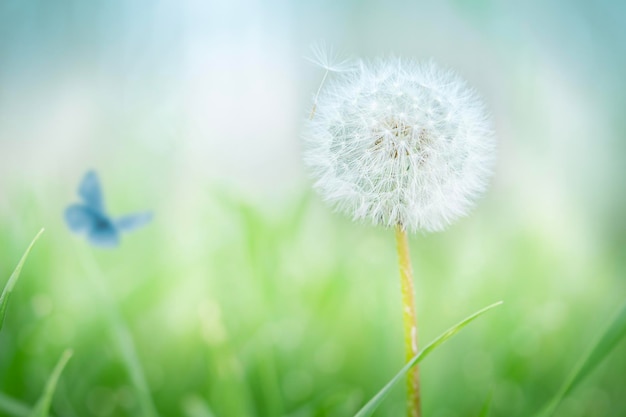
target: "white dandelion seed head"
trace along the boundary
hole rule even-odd
[[[485,190],[493,165],[495,146],[490,118],[479,96],[457,74],[438,66],[433,62],[421,63],[409,60],[391,59],[371,62],[360,61],[356,70],[339,74],[318,94],[314,117],[307,122],[304,137],[304,159],[315,181],[314,185],[321,195],[338,210],[357,220],[369,220],[374,224],[389,227],[399,225],[409,231],[438,231],[468,212],[476,200]]]

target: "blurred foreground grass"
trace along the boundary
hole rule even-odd
[[[96,250],[66,230],[61,218],[64,200],[40,194],[36,200],[28,192],[8,193],[11,213],[0,216],[0,278],[7,277],[34,233],[43,225],[48,230],[30,255],[12,299],[0,340],[0,392],[32,406],[59,356],[68,346],[75,352],[60,381],[52,409],[55,416],[138,416],[138,403],[107,326],[103,309],[84,267],[92,257],[109,284],[133,336],[160,416],[352,416],[403,364],[399,281],[392,232],[357,225],[331,214],[307,193],[284,203],[250,202],[223,190],[205,190],[184,217],[178,202],[165,199],[157,205],[155,222],[148,228],[125,237],[119,250]],[[426,415],[434,417],[477,416],[488,396],[493,395],[492,416],[527,416],[537,411],[552,396],[623,299],[623,286],[609,251],[577,229],[547,229],[521,208],[492,197],[477,212],[442,234],[413,237],[412,242],[422,346],[470,312],[499,299],[506,304],[449,341],[421,365]],[[626,346],[622,343],[602,366],[561,407],[557,416],[626,416],[626,398],[623,394],[626,371]],[[377,416],[404,415],[404,390],[400,387],[384,402]],[[134,206],[138,203],[111,194],[111,207]],[[65,195],[53,189],[48,195]]]

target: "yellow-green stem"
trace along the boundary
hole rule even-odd
[[[407,234],[405,229],[400,225],[396,225],[396,240],[401,282],[402,299],[406,362],[410,361],[418,352],[417,335],[417,321],[415,309],[413,278],[413,273],[410,258]],[[408,417],[421,417],[421,402],[419,372],[417,364],[407,373],[407,395]]]

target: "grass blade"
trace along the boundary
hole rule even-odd
[[[626,336],[626,302],[618,312],[613,320],[603,333],[595,345],[575,369],[571,376],[564,384],[552,400],[539,416],[547,417],[553,414],[563,399],[573,391],[611,352],[618,342]]]
[[[423,349],[409,362],[362,408],[358,412],[354,417],[364,417],[371,416],[376,409],[388,394],[398,381],[402,380],[410,369],[422,360],[440,345],[459,331],[468,324],[480,316],[493,308],[502,304],[502,300],[484,308],[469,316],[446,331],[429,344]]]
[[[10,416],[17,417],[28,417],[31,411],[30,408],[25,405],[19,401],[12,398],[0,392],[0,411],[5,413]],[[0,415],[5,415],[3,414],[0,413]]]
[[[21,417],[29,417],[32,412],[30,407],[20,401],[0,392],[0,415],[4,416]]]
[[[182,406],[186,417],[215,417],[214,413],[211,410],[207,403],[199,396],[194,395],[189,397],[184,400]]]
[[[125,322],[106,283],[105,277],[99,268],[95,259],[92,256],[81,258],[87,277],[91,280],[100,298],[105,316],[112,336],[136,394],[142,417],[157,417],[159,416],[152,398],[150,389],[138,355],[132,335]]]
[[[23,266],[28,255],[35,243],[44,230],[43,227],[33,239],[28,247],[22,256],[18,264],[15,269],[11,275],[0,296],[0,331],[2,328],[10,296],[17,281],[21,272]]]
[[[49,413],[49,410],[56,387],[61,374],[67,363],[73,354],[72,350],[68,349],[62,355],[49,378],[43,392],[34,409],[29,415],[29,417],[48,417]]]
[[[483,406],[479,415],[479,417],[486,417],[490,414],[491,404],[493,396],[493,392],[494,391],[490,392]]]

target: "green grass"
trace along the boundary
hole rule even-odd
[[[72,356],[73,352],[68,349],[62,355],[47,381],[44,390],[32,411],[29,415],[29,417],[48,417],[51,404],[59,379],[63,370]]]
[[[0,397],[0,407],[3,411],[15,416],[40,417],[48,417],[50,405],[59,379],[62,371],[69,360],[72,354],[71,350],[66,350],[60,359],[48,380],[44,390],[32,411],[22,404],[10,398],[4,396]],[[7,311],[10,297],[16,285],[25,262],[34,245],[45,229],[41,229],[33,239],[22,256],[19,262],[6,283],[0,295],[0,331],[2,326]]]
[[[111,295],[111,291],[106,282],[106,277],[94,260],[92,254],[90,252],[82,263],[86,274],[98,295],[98,309],[103,312],[108,328],[109,337],[104,340],[110,340],[114,343],[132,386],[139,405],[141,416],[146,417],[157,417],[158,413],[154,404],[141,362],[137,354],[133,338]]]
[[[0,223],[0,277],[9,276],[35,225],[46,224],[47,234],[30,258],[14,291],[0,339],[0,403],[32,409],[60,352],[70,345],[75,353],[56,389],[51,410],[56,417],[141,416],[141,399],[128,372],[127,361],[112,336],[109,315],[83,261],[94,254],[110,296],[132,340],[150,394],[160,415],[197,417],[218,416],[343,416],[356,414],[403,365],[400,293],[392,232],[354,224],[331,213],[307,194],[290,202],[263,204],[220,192],[208,192],[184,209],[165,200],[157,202],[155,224],[125,237],[119,250],[96,251],[64,229],[59,210],[43,209],[23,195],[10,195],[13,213],[24,213],[22,222]],[[586,236],[548,232],[502,201],[487,201],[474,215],[442,234],[412,237],[412,245],[421,341],[431,340],[458,317],[498,298],[506,302],[499,310],[478,320],[421,364],[425,417],[479,416],[491,394],[489,416],[531,416],[550,401],[597,336],[597,330],[622,301],[624,292],[615,264],[602,248],[592,251],[574,244]],[[617,343],[609,356],[563,402],[554,416],[582,417],[590,414],[614,417],[626,415],[626,399],[622,394],[626,363],[625,344]],[[393,389],[374,415],[403,415],[404,390]],[[125,202],[111,195],[111,206],[118,207]]]
[[[422,361],[440,345],[460,331],[460,330],[480,316],[493,308],[498,306],[503,303],[499,302],[482,309],[464,319],[449,329],[423,348],[421,349],[419,353],[415,356],[370,400],[358,412],[354,417],[367,417],[371,416],[398,382],[405,378],[410,369]]]
[[[609,356],[618,343],[620,343],[626,336],[626,303],[619,310],[614,318],[604,331],[590,351],[582,360],[579,365],[575,368],[570,377],[566,379],[561,388],[556,394],[545,409],[540,415],[543,417],[548,417],[554,414],[558,407],[564,400],[567,396],[571,395],[576,388]]]
[[[32,248],[37,240],[41,235],[45,229],[41,229],[37,235],[33,239],[21,258],[14,270],[11,274],[0,295],[0,330],[2,329],[11,294],[18,280],[25,261]]]

